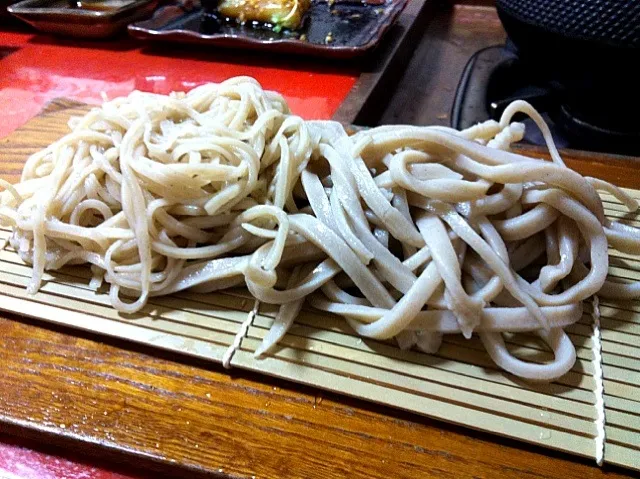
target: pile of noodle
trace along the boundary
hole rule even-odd
[[[635,211],[637,203],[611,184],[579,175],[564,165],[541,118],[526,102],[515,102],[505,112],[500,122],[490,121],[460,132],[442,127],[384,126],[348,135],[339,123],[303,120],[291,114],[281,95],[263,90],[252,78],[237,78],[166,96],[138,92],[106,103],[73,123],[71,133],[28,159],[19,185],[1,184],[0,222],[14,229],[10,243],[24,261],[34,266],[29,292],[38,292],[44,271],[70,264],[91,264],[94,289],[108,283],[111,304],[126,314],[140,310],[151,297],[189,289],[203,293],[244,285],[261,302],[282,305],[274,323],[257,354],[267,353],[284,335],[305,302],[317,309],[342,316],[360,336],[382,340],[395,338],[400,347],[436,352],[444,334],[478,335],[497,366],[527,379],[552,380],[566,373],[575,362],[576,352],[564,329],[582,318],[582,303],[593,295],[620,298],[640,297],[640,285],[607,282],[609,247],[631,254],[640,252],[640,230],[606,220],[597,190],[607,191]],[[516,112],[527,113],[539,126],[549,145],[552,161],[535,160],[510,152],[510,145],[523,137],[523,124],[510,122]],[[545,363],[526,362],[512,355],[505,345],[504,332],[527,332],[537,335],[554,351],[555,360]]]

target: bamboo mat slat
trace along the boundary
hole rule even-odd
[[[588,307],[582,320],[566,329],[579,356],[571,372],[552,384],[529,384],[498,369],[490,359],[479,340],[449,335],[436,355],[400,350],[392,343],[358,338],[343,319],[305,308],[274,353],[259,361],[252,355],[273,322],[277,307],[260,303],[258,311],[231,362],[232,366],[316,387],[587,458],[596,459],[596,408],[592,322]],[[46,275],[40,292],[30,297],[25,290],[32,272],[8,246],[0,252],[0,309],[75,328],[124,339],[220,363],[255,302],[244,290],[202,295],[184,292],[170,297],[152,298],[140,314],[124,317],[111,308],[107,295],[89,290],[89,273],[86,267],[72,267]],[[606,425],[605,462],[640,471],[640,301],[601,300],[601,339]],[[0,144],[0,173],[6,180],[17,181],[25,157],[64,134],[68,117],[85,113],[87,107],[62,100]],[[540,363],[551,358],[549,351],[527,335],[505,335],[509,348],[523,358]],[[640,258],[612,251],[611,275],[626,280],[640,280]],[[603,194],[606,215],[640,227],[640,218],[629,214],[611,195]],[[5,243],[11,232],[0,229],[0,245]],[[39,141],[22,141],[23,135],[36,133]],[[633,197],[640,200],[640,191],[626,190]]]

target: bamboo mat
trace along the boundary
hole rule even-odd
[[[494,365],[477,338],[447,337],[437,355],[400,350],[391,343],[358,338],[341,318],[304,309],[277,350],[265,359],[257,360],[252,355],[272,323],[277,308],[261,303],[258,310],[231,361],[231,367],[255,371],[390,406],[434,418],[592,459],[597,457],[596,365],[594,355],[593,321],[587,304],[582,321],[566,329],[577,350],[578,359],[572,371],[553,384],[529,384],[501,371]],[[7,245],[0,253],[0,309],[58,324],[128,340],[213,361],[219,363],[254,306],[254,300],[242,290],[203,295],[184,293],[162,298],[153,298],[142,312],[132,317],[122,316],[111,308],[106,294],[96,294],[88,288],[89,272],[86,267],[72,267],[55,274],[47,274],[41,291],[34,296],[27,295],[25,288],[32,272]],[[602,363],[606,420],[605,462],[640,471],[640,301],[614,302],[602,300],[600,304]],[[39,141],[48,144],[52,135],[60,136],[69,114],[82,112],[83,108],[70,108],[58,108],[31,122],[24,130],[46,132]],[[527,335],[511,335],[506,342],[519,357],[544,362],[551,357],[548,351]],[[612,252],[610,274],[620,279],[640,279],[640,258]],[[21,137],[19,132],[0,145],[0,164],[16,167],[29,149],[16,140]],[[640,226],[640,217],[630,216],[611,196],[603,195],[607,216]],[[0,230],[0,246],[9,237],[9,230]],[[629,190],[635,197],[640,198],[640,191]]]

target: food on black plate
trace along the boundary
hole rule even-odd
[[[237,19],[241,22],[250,22],[255,21],[272,25],[277,28],[297,29],[301,26],[304,15],[310,5],[310,0],[221,0],[218,5],[218,12],[223,16]]]

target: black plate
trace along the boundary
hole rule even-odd
[[[147,40],[162,40],[177,43],[198,43],[214,46],[269,50],[275,52],[299,53],[330,57],[346,58],[361,55],[375,47],[406,5],[407,0],[375,0],[361,1],[346,0],[331,2],[324,0],[313,0],[300,30],[275,32],[267,26],[240,25],[234,21],[226,21],[204,12],[199,3],[192,6],[182,3],[159,9],[151,19],[130,25],[129,32],[134,37]]]
[[[10,5],[16,2],[16,0],[0,0],[0,19],[8,18],[11,16],[10,15],[7,9]]]

